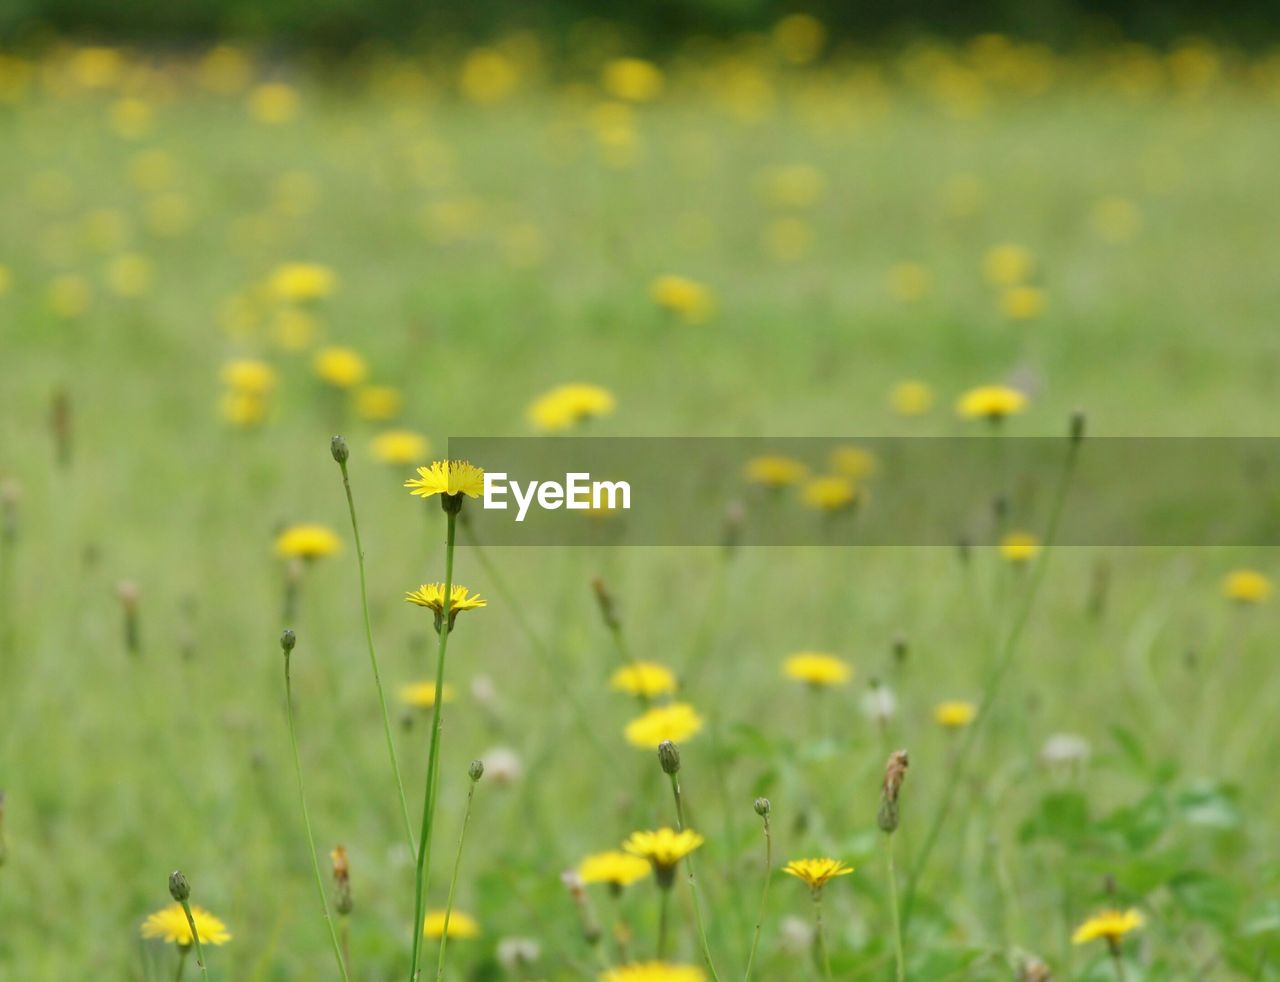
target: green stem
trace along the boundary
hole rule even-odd
[[[813,893],[815,912],[815,945],[825,981],[831,982],[832,976],[829,953],[825,938],[823,918],[822,896],[820,891]]]
[[[445,957],[448,936],[448,930],[463,852],[466,833],[471,814],[476,785],[476,781],[472,780],[469,788],[459,840],[458,847],[449,887],[444,915],[437,966],[437,982],[444,979]]]
[[[457,512],[446,510],[447,518],[445,573],[441,617],[438,630],[439,637],[429,755],[415,876],[415,914],[410,982],[419,979],[425,906],[425,889],[430,866],[429,861],[432,839],[442,714],[444,672],[450,627],[450,613],[456,534]]]
[[[901,919],[898,899],[897,882],[894,852],[894,835],[891,831],[885,835],[890,900],[892,915],[895,947],[896,975],[897,982],[905,982],[905,962]]]
[[[660,897],[657,954],[658,961],[664,960],[666,956],[668,933],[669,898],[671,890],[669,886],[660,886]]]
[[[358,564],[362,610],[367,646],[384,725],[384,734],[401,806],[403,820],[411,854],[415,856],[417,849],[407,805],[407,801],[395,750],[393,735],[372,632],[368,598],[365,559],[346,461],[342,459],[339,463],[354,536]]]
[[[763,816],[766,856],[764,882],[754,933],[744,976],[744,982],[748,982],[751,976],[752,969],[762,931],[765,915],[772,870],[772,848],[771,827],[767,811]]]
[[[188,923],[196,953],[197,964],[200,969],[202,978],[207,982],[208,976],[202,947],[195,920],[188,901],[185,899],[180,902]]]
[[[1126,973],[1124,968],[1120,945],[1117,941],[1108,939],[1108,942],[1117,980],[1117,982],[1126,982]]]
[[[184,975],[186,960],[190,949],[190,945],[179,945],[179,955],[174,978],[175,982],[181,982]],[[192,925],[193,938],[195,931]]]
[[[1078,456],[1079,441],[1071,438],[1067,456],[1051,508],[1043,551],[1035,566],[1027,591],[985,685],[976,717],[967,729],[949,772],[942,800],[937,809],[920,853],[911,870],[902,915],[903,925],[909,924],[919,883],[948,814],[964,765],[989,714],[1002,682],[1011,666],[1023,632],[1043,581],[1056,537],[1066,496]]]
[[[705,963],[714,982],[719,982],[706,934],[700,900],[695,879],[691,854],[686,854],[685,863],[688,881],[693,899],[695,919]],[[686,828],[680,786],[677,774],[669,774],[676,807],[678,830],[683,832]]]
[[[285,677],[286,707],[290,739],[301,807],[313,871],[324,917],[341,977],[345,982],[349,980],[336,931],[329,909],[328,900],[317,857],[317,852],[306,800],[294,719],[290,669],[290,653],[285,652]],[[196,935],[197,961],[204,973],[204,964],[198,937]],[[187,908],[187,917],[191,919],[191,912]],[[192,921],[192,931],[195,936],[194,920]],[[188,906],[184,900],[184,910]]]

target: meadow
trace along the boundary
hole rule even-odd
[[[66,45],[0,55],[0,511],[0,979],[196,979],[196,953],[141,929],[169,904],[173,869],[231,936],[200,930],[210,980],[338,979],[335,941],[352,980],[409,978],[415,934],[415,857],[428,763],[439,633],[405,593],[452,580],[488,602],[460,613],[449,639],[427,910],[453,909],[444,978],[693,980],[744,976],[762,979],[1280,979],[1273,652],[1266,548],[777,548],[476,548],[462,531],[446,578],[446,500],[404,488],[457,437],[507,435],[848,437],[987,434],[957,403],[982,385],[1017,394],[1001,432],[1064,437],[1076,411],[1089,435],[1269,435],[1280,385],[1278,310],[1280,56],[1247,56],[1193,40],[1166,52],[1124,45],[1066,55],[996,37],[880,53],[824,49],[821,27],[802,18],[734,44],[691,46],[660,66],[636,59],[609,33],[582,33],[566,52],[526,35],[418,56],[371,51],[338,66],[225,47],[187,54]],[[685,819],[705,839],[667,890],[648,872],[623,887],[582,881],[584,859]],[[333,436],[341,433],[366,564],[369,624],[390,716],[384,722],[362,615],[362,576]],[[746,472],[789,508],[843,506],[777,466]],[[854,869],[812,889],[783,865],[826,856]],[[628,722],[673,699],[694,715],[627,737]],[[666,735],[679,745],[680,815],[655,745]],[[287,706],[291,706],[313,844],[299,804]],[[422,944],[423,977],[436,971],[439,926]],[[286,692],[281,630],[296,632]],[[403,775],[403,809],[383,724]],[[829,658],[783,668],[797,651]],[[325,925],[312,857],[335,928]]]

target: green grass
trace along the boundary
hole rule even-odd
[[[21,484],[12,649],[0,662],[0,771],[7,859],[0,871],[0,974],[7,978],[171,978],[174,953],[137,940],[141,918],[167,902],[166,875],[178,867],[236,938],[206,952],[213,980],[317,979],[335,974],[299,813],[281,693],[281,571],[271,541],[282,523],[315,519],[340,532],[347,548],[306,572],[292,668],[302,765],[319,849],[343,842],[351,854],[353,979],[406,978],[414,880],[365,645],[353,543],[329,435],[344,432],[367,557],[373,627],[387,687],[432,676],[431,614],[401,602],[403,591],[443,577],[443,513],[400,488],[406,472],[371,460],[372,424],[349,417],[309,374],[309,355],[275,352],[264,330],[233,339],[220,326],[223,303],[289,259],[323,262],[338,272],[340,289],[318,308],[325,341],[354,345],[405,398],[403,421],[433,437],[527,433],[526,404],[554,384],[588,380],[613,390],[619,410],[592,430],[603,435],[867,435],[967,432],[949,406],[966,387],[1013,377],[1033,384],[1032,407],[1011,432],[1060,435],[1077,407],[1097,434],[1269,434],[1275,419],[1280,208],[1272,171],[1280,146],[1273,97],[1239,84],[1132,104],[1075,74],[1036,98],[996,98],[977,119],[956,119],[901,81],[887,83],[879,109],[818,124],[804,81],[783,82],[774,112],[744,125],[684,84],[636,115],[644,154],[631,170],[603,166],[587,120],[596,97],[537,89],[501,107],[395,99],[362,86],[303,84],[301,117],[279,128],[252,122],[238,98],[156,88],[153,131],[132,142],[110,132],[104,94],[36,90],[1,113],[0,262],[13,276],[1,300],[0,474]],[[593,964],[559,873],[631,832],[676,819],[655,758],[621,739],[635,704],[606,687],[617,657],[589,586],[601,574],[618,600],[630,650],[692,675],[685,692],[709,726],[681,749],[689,823],[709,840],[695,858],[710,942],[723,979],[741,975],[759,900],[763,841],[753,798],[771,798],[775,861],[829,853],[859,867],[827,888],[824,915],[837,978],[891,978],[894,946],[875,811],[887,751],[910,749],[896,859],[905,880],[948,780],[955,744],[931,719],[936,701],[976,697],[1026,580],[985,552],[966,571],[951,549],[759,549],[724,560],[716,550],[491,550],[521,610],[513,612],[471,548],[461,546],[455,577],[491,600],[453,634],[430,907],[443,907],[473,759],[503,744],[520,752],[525,774],[511,787],[479,782],[456,901],[485,933],[449,943],[450,978],[493,978],[496,941],[524,935],[542,943],[541,979],[590,977]],[[1099,549],[1057,551],[1001,696],[977,742],[919,891],[905,941],[909,979],[1002,978],[1015,949],[1039,954],[1061,978],[1108,978],[1105,945],[1072,949],[1070,931],[1105,899],[1104,875],[1149,923],[1127,946],[1131,978],[1278,978],[1273,714],[1272,607],[1234,611],[1217,594],[1225,571],[1272,560],[1243,550]],[[760,244],[777,211],[758,196],[761,169],[803,161],[826,175],[808,257],[783,265]],[[1050,304],[1033,324],[1008,323],[980,272],[984,250],[1006,240],[1033,250]],[[267,357],[282,375],[268,421],[256,431],[233,431],[217,416],[220,365],[243,354]],[[170,153],[194,222],[173,239],[150,235],[129,160],[151,147]],[[772,886],[756,977],[805,978],[809,962],[785,949],[784,917],[811,918],[806,889],[782,876]],[[808,693],[778,680],[782,656],[801,647],[839,652],[858,672],[817,714]],[[674,270],[713,287],[720,310],[706,326],[679,326],[649,305],[649,280]],[[413,715],[395,733],[415,825],[425,772],[428,717]],[[152,261],[155,287],[139,299],[112,297],[101,272],[126,247]],[[1109,194],[1134,200],[1144,221],[1132,242],[1101,241],[1088,215]],[[47,281],[68,270],[91,278],[96,298],[85,317],[59,320],[46,303]],[[1038,748],[1058,730],[1086,736],[1094,757],[1074,778],[1040,766]],[[930,416],[903,421],[887,409],[889,387],[904,377],[926,379],[940,397]],[[622,899],[639,956],[652,953],[657,897],[645,882]],[[901,710],[884,740],[856,708],[870,678],[891,683]],[[422,221],[432,203],[475,199],[480,217],[449,243]],[[886,288],[889,268],[906,259],[933,271],[932,295],[903,305]],[[73,403],[74,459],[58,467],[46,419],[56,388]],[[543,263],[517,269],[500,246],[512,226],[532,224],[547,245]],[[139,583],[143,652],[126,654],[116,582]],[[943,187],[958,173],[978,176],[986,201],[967,218],[946,213]],[[125,239],[100,250],[83,241],[84,216],[105,207],[125,216]],[[316,179],[314,208],[282,214],[273,185],[291,171]],[[700,961],[684,877],[674,897],[675,953]],[[66,201],[41,205],[32,182],[55,170],[68,180]],[[1088,613],[1097,563],[1111,570],[1105,612]],[[423,145],[452,162],[441,176],[414,167]],[[469,688],[490,677],[498,702],[485,710]],[[556,671],[528,644],[522,617],[546,646]],[[862,91],[828,79],[828,93],[847,101]],[[910,641],[901,667],[889,655],[897,635]],[[600,918],[614,918],[607,896],[591,888]]]

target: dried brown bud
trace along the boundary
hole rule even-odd
[[[880,829],[887,834],[891,834],[897,830],[899,823],[899,806],[898,801],[901,788],[909,763],[908,753],[904,749],[892,752],[887,761],[883,780],[881,797],[877,817],[877,823]]]
[[[607,628],[611,631],[619,631],[621,624],[616,609],[614,598],[609,592],[602,578],[596,577],[592,582],[592,586],[602,617]]]
[[[350,883],[350,872],[348,854],[343,845],[339,844],[330,851],[335,893],[335,910],[341,915],[349,915],[353,908],[353,901]]]

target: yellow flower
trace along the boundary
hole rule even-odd
[[[670,871],[684,858],[703,844],[704,839],[700,834],[687,829],[678,832],[670,828],[661,828],[656,830],[633,832],[623,844],[622,848],[626,853],[648,860],[656,871]]]
[[[598,977],[598,982],[705,982],[707,977],[703,969],[697,966],[677,964],[659,961],[641,962],[606,969]]]
[[[822,197],[826,188],[826,178],[817,168],[807,164],[792,164],[769,169],[762,173],[765,199],[773,206],[787,208],[808,208],[814,206]]]
[[[893,411],[902,416],[916,416],[926,414],[934,403],[934,393],[926,383],[916,380],[905,380],[895,385],[890,393],[890,404]]]
[[[91,307],[93,300],[93,289],[88,280],[82,276],[75,274],[61,274],[49,282],[48,297],[49,306],[56,315],[65,319],[73,319],[85,315]]]
[[[983,259],[983,274],[991,285],[999,287],[1009,287],[1018,285],[1024,282],[1033,274],[1035,267],[1035,260],[1030,251],[1020,245],[1012,243],[1006,243],[995,246],[988,250]]]
[[[819,652],[804,651],[795,653],[787,657],[783,665],[783,674],[789,678],[816,686],[833,686],[845,684],[853,676],[853,669],[844,661],[830,654]]]
[[[336,276],[331,269],[323,265],[313,263],[292,262],[279,265],[272,273],[268,282],[269,289],[280,300],[288,302],[305,302],[321,299],[330,295],[336,287]]]
[[[1084,944],[1102,937],[1109,942],[1116,942],[1126,934],[1142,927],[1145,921],[1140,912],[1135,909],[1125,911],[1113,910],[1105,910],[1088,918],[1073,932],[1072,939],[1073,944]]]
[[[781,18],[774,26],[772,33],[772,41],[779,55],[791,64],[807,64],[818,58],[826,39],[826,29],[820,20],[808,14],[796,13]]]
[[[634,746],[652,750],[665,740],[679,743],[695,735],[703,727],[703,720],[689,703],[672,703],[667,705],[654,707],[627,724],[624,731],[625,739]]]
[[[878,467],[878,461],[874,454],[863,448],[852,445],[844,445],[833,449],[828,460],[832,469],[851,480],[856,481],[874,474]]]
[[[106,282],[113,293],[124,298],[136,298],[144,296],[149,292],[153,281],[152,265],[146,257],[136,253],[125,253],[113,259],[106,268]]]
[[[371,385],[360,388],[355,395],[355,411],[360,418],[370,421],[384,421],[394,418],[399,412],[403,401],[400,392],[393,387],[384,385]]]
[[[715,296],[708,287],[690,278],[673,274],[666,274],[655,278],[650,287],[650,296],[655,305],[676,315],[689,324],[701,324],[710,319],[715,309]]]
[[[265,419],[267,411],[267,400],[262,396],[251,392],[231,391],[223,395],[219,403],[219,412],[226,421],[234,426],[249,428],[257,425]]]
[[[478,922],[467,914],[457,910],[452,910],[449,915],[448,926],[448,938],[469,939],[478,937],[481,933]],[[423,933],[427,938],[441,938],[445,932],[445,912],[441,910],[432,910],[425,915]]]
[[[183,946],[191,945],[193,940],[191,929],[182,905],[176,902],[149,915],[142,924],[141,935],[144,939],[158,939]],[[231,940],[232,936],[223,922],[202,907],[191,905],[191,912],[201,944],[210,945],[221,945]]]
[[[662,71],[651,62],[639,58],[627,57],[612,60],[605,65],[602,79],[604,87],[609,94],[615,98],[633,102],[649,102],[656,98],[663,89],[664,79]]]
[[[248,99],[248,107],[252,116],[260,122],[271,124],[279,124],[287,122],[293,118],[297,111],[299,99],[296,90],[284,83],[274,82],[259,85],[252,90]]]
[[[528,417],[531,423],[539,429],[550,431],[566,429],[591,418],[609,415],[615,409],[615,399],[611,392],[599,386],[582,383],[574,383],[556,387],[535,400],[528,409]]]
[[[223,383],[236,393],[258,396],[268,395],[276,386],[278,377],[274,368],[268,363],[253,359],[238,359],[226,363],[221,370],[220,376]]]
[[[1028,401],[1026,395],[1020,391],[1011,387],[1002,385],[992,385],[974,388],[965,392],[957,403],[956,412],[964,419],[985,419],[989,421],[997,422],[1008,416],[1018,414],[1024,411]]]
[[[855,870],[836,859],[826,858],[811,858],[791,861],[783,868],[783,872],[805,881],[814,893],[819,892],[831,878],[851,874]]]
[[[299,524],[287,528],[278,535],[275,544],[275,553],[286,558],[314,559],[336,553],[341,547],[341,543],[337,535],[327,527],[319,524]]]
[[[1229,573],[1222,583],[1222,592],[1227,599],[1241,603],[1255,604],[1265,602],[1271,593],[1272,586],[1270,579],[1260,572],[1249,569],[1239,569]]]
[[[904,303],[912,303],[920,301],[930,293],[933,281],[932,275],[926,267],[917,262],[902,262],[892,267],[889,272],[888,280],[890,292],[897,301]]]
[[[410,603],[431,609],[438,615],[443,613],[444,599],[444,584],[440,583],[422,584],[417,591],[407,592],[405,598]],[[477,594],[471,594],[467,587],[455,584],[451,587],[449,608],[453,617],[459,612],[487,607],[487,602]]]
[[[388,464],[403,466],[425,457],[429,450],[429,442],[424,436],[412,431],[399,429],[385,431],[375,436],[372,442],[373,455],[379,460]]]
[[[1012,320],[1033,320],[1042,315],[1047,304],[1047,297],[1044,290],[1038,287],[1027,285],[1020,285],[1008,288],[1002,294],[1000,303],[1001,309],[1005,316]]]
[[[773,488],[797,484],[808,475],[808,468],[801,462],[791,458],[779,455],[764,455],[753,458],[746,463],[745,474],[748,481]]]
[[[963,728],[973,722],[977,714],[977,708],[973,703],[965,701],[944,701],[936,706],[934,712],[935,720],[944,727],[951,729]]]
[[[610,680],[610,687],[633,695],[649,697],[674,692],[676,688],[676,677],[670,669],[658,663],[642,661],[621,668],[614,672]]]
[[[465,495],[472,498],[480,498],[484,492],[484,470],[465,461],[457,460],[436,460],[430,466],[416,468],[420,477],[407,480],[404,485],[413,495],[425,498],[438,494],[449,495]]]
[[[462,65],[459,80],[459,87],[466,99],[479,104],[492,104],[502,101],[517,88],[519,81],[519,69],[514,62],[499,51],[489,48],[477,48],[468,54]]]
[[[577,872],[580,879],[585,883],[606,883],[616,888],[621,888],[646,877],[651,871],[650,863],[644,858],[622,851],[609,851],[587,856],[579,866]]]
[[[398,694],[400,702],[406,705],[417,708],[433,708],[435,700],[435,682],[421,682],[402,685],[399,689]],[[454,701],[454,689],[450,684],[444,683],[442,687],[442,703],[448,703]]]
[[[153,115],[150,105],[144,101],[133,97],[126,97],[118,100],[110,106],[108,118],[113,131],[123,139],[136,139],[145,135],[151,127]]]
[[[330,385],[341,388],[351,388],[360,384],[368,374],[366,362],[358,352],[346,347],[331,346],[319,350],[316,354],[313,363],[315,374],[323,381]]]
[[[857,489],[851,480],[843,476],[825,476],[812,479],[805,484],[801,491],[803,503],[814,509],[832,512],[847,508],[854,504],[857,497]]]
[[[1019,564],[1028,562],[1036,557],[1041,550],[1041,546],[1037,538],[1029,532],[1013,531],[1004,536],[999,545],[1000,555],[1009,562]]]

